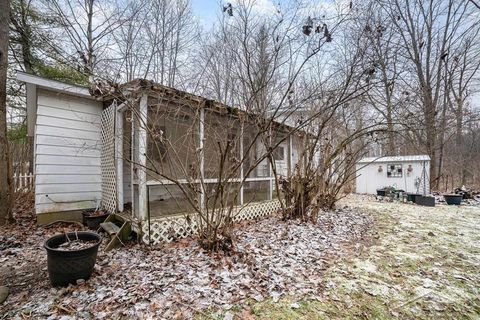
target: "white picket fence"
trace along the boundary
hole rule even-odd
[[[15,192],[26,192],[34,189],[34,175],[32,174],[19,174],[15,173],[13,177],[14,183],[14,188]]]

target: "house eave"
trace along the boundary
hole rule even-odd
[[[65,83],[54,80],[47,79],[39,76],[34,75],[20,71],[17,71],[16,80],[35,85],[39,88],[50,90],[58,92],[62,92],[66,93],[80,97],[91,99],[96,99],[90,93],[89,88]]]

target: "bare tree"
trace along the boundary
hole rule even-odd
[[[362,37],[367,44],[366,50],[363,56],[365,60],[364,72],[372,76],[368,79],[373,83],[368,93],[368,96],[372,107],[384,118],[388,128],[387,133],[387,143],[385,155],[393,155],[397,154],[398,125],[396,125],[400,117],[398,111],[399,101],[398,94],[401,90],[401,84],[399,80],[401,76],[399,59],[401,47],[398,43],[398,38],[397,33],[388,15],[382,10],[380,5],[376,2],[372,2],[361,8],[362,12],[353,27],[351,33],[353,37]]]
[[[198,27],[192,12],[190,1],[186,0],[179,1],[165,0],[151,0],[142,2],[131,1],[127,6],[125,14],[131,18],[126,21],[113,33],[115,44],[116,57],[120,70],[119,77],[122,79],[131,80],[135,78],[148,78],[164,85],[186,89],[191,81],[190,71],[194,62],[192,58],[192,52],[197,40],[199,32]]]
[[[387,4],[389,14],[400,36],[405,53],[406,65],[413,76],[415,80],[411,90],[418,93],[421,103],[421,109],[423,114],[424,128],[423,144],[431,158],[430,171],[430,183],[438,183],[438,131],[437,118],[442,100],[445,61],[450,53],[449,45],[469,27],[470,13],[468,2],[456,2],[452,0],[440,2],[428,1],[393,0]]]
[[[470,88],[474,83],[478,85],[479,81],[475,78],[480,68],[479,49],[480,44],[479,40],[480,26],[469,31],[466,35],[452,51],[452,57],[448,60],[449,64],[446,68],[448,73],[446,76],[447,82],[446,94],[448,98],[448,102],[452,107],[455,120],[455,128],[456,160],[457,164],[461,170],[459,184],[464,185],[466,182],[466,164],[464,160],[463,143],[463,129],[465,121],[464,117],[465,111],[465,105],[468,98],[472,91]]]
[[[112,32],[122,25],[128,17],[124,17],[125,7],[119,6],[115,3],[105,1],[89,0],[83,2],[79,2],[68,0],[55,0],[53,1],[46,1],[46,5],[51,13],[61,26],[61,31],[69,41],[63,44],[64,52],[64,61],[75,66],[81,66],[83,72],[89,77],[91,82],[94,74],[100,75],[99,69],[102,62],[108,61],[109,48]],[[103,76],[105,79],[111,70],[107,67],[101,70],[106,72]]]

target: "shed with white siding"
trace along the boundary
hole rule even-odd
[[[376,194],[376,190],[386,187],[392,187],[410,193],[428,194],[430,190],[429,187],[429,179],[430,157],[427,155],[414,155],[412,156],[402,156],[372,157],[364,158],[358,161],[356,165],[356,193],[363,194]]]
[[[19,72],[17,78],[21,81],[26,82],[28,135],[34,137],[35,210],[39,217],[39,222],[55,219],[46,217],[41,214],[55,214],[68,211],[79,215],[76,211],[96,206],[101,197],[100,126],[100,118],[103,108],[102,102],[96,101],[90,94],[88,89],[42,78]]]

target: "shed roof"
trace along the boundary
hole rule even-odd
[[[39,87],[59,92],[64,92],[73,95],[91,99],[95,98],[90,94],[89,88],[77,85],[70,84],[54,80],[47,79],[47,78],[31,74],[21,71],[17,71],[17,75],[16,79],[22,82],[29,83],[33,84]]]
[[[376,162],[374,163],[396,162],[411,162],[426,161],[430,161],[430,157],[427,155],[410,155],[408,156],[395,156],[373,157],[368,157],[360,159],[357,163],[371,163]]]

